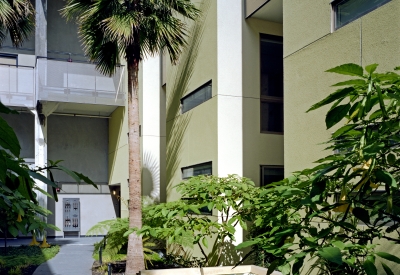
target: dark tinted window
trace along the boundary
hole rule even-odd
[[[390,1],[391,0],[341,0],[339,1],[334,1],[332,4],[335,14],[335,28],[337,29],[351,22],[373,10],[377,8]]]
[[[261,104],[260,102],[261,123],[260,127],[261,132],[270,133],[283,133],[283,38],[278,36],[262,34],[260,36],[260,96]]]
[[[265,186],[274,182],[276,182],[280,181],[284,179],[284,169],[283,167],[271,166],[261,166],[261,181],[260,185],[263,186]]]
[[[188,95],[181,99],[182,109],[182,113],[184,113],[206,101],[212,97],[212,85],[211,81],[210,81],[197,89]]]
[[[212,173],[212,162],[206,162],[208,163],[204,163],[186,167],[182,168],[182,179],[187,179],[194,176],[203,175],[211,175]]]

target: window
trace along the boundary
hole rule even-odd
[[[333,19],[334,17],[334,29],[337,29],[355,20],[377,8],[389,2],[391,0],[337,0],[332,2],[332,9],[334,14]]]
[[[184,113],[190,110],[211,98],[212,96],[212,81],[210,81],[198,88],[194,91],[183,98],[181,99],[182,109],[182,113]]]
[[[203,175],[211,175],[212,173],[212,162],[206,162],[208,163],[204,163],[186,167],[182,168],[182,179],[187,179],[194,176]]]
[[[212,162],[206,162],[208,163],[204,163],[191,166],[182,168],[182,179],[187,179],[194,176],[203,175],[211,175],[212,173]],[[212,210],[209,210],[207,206],[199,209],[202,215],[212,215]],[[182,198],[185,200],[191,200],[191,198]]]
[[[6,54],[0,53],[0,64],[3,65],[12,65],[16,66],[17,64],[17,55],[10,54]]]
[[[280,181],[284,179],[284,168],[281,166],[260,166],[260,173],[261,175],[260,186],[266,186],[271,183]]]
[[[283,133],[283,38],[278,36],[262,34],[260,36],[260,94],[261,132],[266,133]]]

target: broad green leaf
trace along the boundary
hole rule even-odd
[[[376,89],[378,96],[380,108],[382,111],[382,113],[383,117],[387,117],[386,109],[383,99],[382,91],[379,85],[376,85]]]
[[[327,72],[331,72],[345,75],[358,76],[363,77],[363,68],[360,66],[356,64],[352,63],[347,63],[349,64],[344,64],[333,68],[326,71]]]
[[[353,80],[349,80],[337,83],[331,86],[341,86],[358,85],[365,85],[366,83],[366,81],[362,79],[351,79]]]
[[[8,230],[13,237],[19,236],[18,235],[19,232],[17,228],[12,225],[9,225],[8,228]]]
[[[93,186],[97,189],[98,189],[98,186],[91,180],[86,176],[82,174],[75,171],[71,171],[74,173],[82,180],[88,184],[89,184]]]
[[[283,275],[290,274],[291,268],[289,263],[288,263],[280,267],[279,268],[279,269]]]
[[[55,201],[58,202],[58,199],[57,188],[52,186],[51,189],[52,187],[53,196]],[[49,172],[50,180],[55,183],[55,181],[52,173],[49,169]]]
[[[332,138],[335,138],[353,129],[358,125],[355,124],[349,124],[351,125],[347,125],[343,126],[337,130],[332,134]]]
[[[340,265],[343,263],[342,258],[341,250],[339,248],[335,247],[325,247],[321,249],[318,252],[322,257],[329,261],[337,264]]]
[[[371,155],[375,155],[380,152],[384,147],[385,149],[385,145],[382,141],[382,143],[374,143],[365,147],[364,147],[363,151],[365,156]]]
[[[374,63],[376,64],[371,64],[366,66],[365,69],[369,74],[375,73],[374,72],[378,66],[378,64]]]
[[[360,220],[367,224],[371,223],[370,222],[370,217],[368,211],[364,209],[359,207],[355,207],[352,211],[353,215]]]
[[[371,260],[365,260],[363,264],[363,267],[367,275],[377,275],[377,269],[374,264]]]
[[[18,112],[9,108],[2,104],[1,100],[0,102],[0,113],[8,114],[12,113],[10,114],[19,114]]]
[[[298,275],[300,274],[300,270],[303,265],[304,259],[305,257],[304,256],[302,257],[297,259],[296,261],[293,265],[292,270],[292,274],[294,275]]]
[[[380,110],[377,110],[370,115],[369,119],[371,120],[382,117],[382,110],[378,109]]]
[[[237,250],[251,246],[258,243],[260,241],[254,240],[250,240],[252,241],[246,241],[241,243],[234,248]]]
[[[397,257],[397,256],[384,252],[377,252],[376,255],[389,261],[396,262],[394,263],[400,264],[400,258]]]
[[[14,131],[7,123],[4,119],[0,117],[0,133],[1,131],[0,140],[0,146],[6,149],[10,150],[10,151],[15,157],[19,157],[20,152],[21,148],[17,137]]]
[[[394,275],[393,271],[388,267],[385,263],[381,262],[383,268],[387,275]]]
[[[46,227],[52,229],[56,231],[61,231],[60,228],[59,228],[56,226],[48,223],[48,224],[45,225]]]
[[[205,236],[202,240],[203,245],[207,248],[208,248],[208,241],[206,237]]]
[[[345,104],[347,105],[341,105],[337,106],[333,109],[328,112],[325,120],[327,129],[331,128],[333,126],[339,122],[345,117],[349,110],[350,110],[351,106],[350,104]]]
[[[27,235],[28,232],[26,230],[25,223],[21,222],[16,222],[15,224],[17,228],[23,235]]]
[[[57,187],[57,185],[49,179],[41,174],[36,172],[30,171],[28,171],[29,175],[33,178],[41,181],[44,183],[53,187]]]
[[[276,260],[272,262],[268,268],[267,274],[265,275],[271,275],[276,269],[279,265],[279,260]]]
[[[240,226],[245,230],[247,230],[247,225],[245,221],[241,220],[239,220]]]
[[[387,155],[387,161],[390,165],[394,165],[396,161],[396,156],[392,153],[391,153]]]
[[[31,232],[36,229],[38,229],[40,225],[37,223],[32,223],[29,227],[27,231],[30,232]]]
[[[339,241],[335,241],[331,243],[333,244],[331,245],[333,245],[341,250],[344,250],[346,246],[343,242]]]
[[[319,201],[319,198],[321,194],[325,191],[326,187],[326,181],[316,181],[318,182],[314,182],[312,188],[310,192],[310,197],[312,201]]]
[[[398,100],[400,100],[400,96],[398,94],[392,93],[386,93],[385,95],[390,98]]]
[[[8,168],[7,169],[7,164],[6,160],[2,154],[0,154],[0,182],[4,182],[6,181],[6,177]]]
[[[76,173],[65,167],[60,165],[59,166],[58,164],[57,169],[61,170],[65,173],[71,177],[78,183],[82,182],[81,181],[81,179]]]
[[[336,100],[342,99],[347,96],[348,96],[354,92],[356,90],[352,87],[345,87],[347,88],[340,89],[333,93],[328,96],[319,102],[310,107],[306,112],[308,112],[319,108],[323,106],[331,103]]]
[[[397,187],[397,183],[393,176],[388,172],[386,171],[381,170],[377,170],[375,173],[376,179],[382,182],[383,182],[389,186],[396,188]]]

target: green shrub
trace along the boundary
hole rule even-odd
[[[20,266],[16,266],[18,267],[15,267],[9,270],[8,274],[11,275],[22,275],[21,267]]]

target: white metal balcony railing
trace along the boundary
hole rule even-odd
[[[33,67],[29,67],[9,65],[0,65],[0,100],[3,104],[8,106],[25,107],[32,108],[36,105],[35,101],[35,71]]]
[[[82,103],[97,104],[119,106],[124,106],[125,94],[123,91],[123,67],[118,67],[116,73],[111,77],[104,76],[97,71],[94,64],[71,62],[43,59],[37,59],[37,90],[38,100],[63,102]]]

